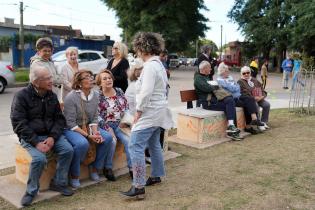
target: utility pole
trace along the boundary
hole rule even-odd
[[[195,57],[198,58],[198,39],[196,39],[196,45],[195,43],[196,47]]]
[[[220,60],[222,60],[222,35],[223,27],[221,24],[221,40],[220,53]]]
[[[19,39],[20,55],[20,66],[23,67],[24,67],[24,31],[23,16],[23,12],[24,10],[23,5],[23,1],[21,1],[20,4],[20,20],[19,35]]]

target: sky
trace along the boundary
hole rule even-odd
[[[80,29],[84,35],[109,35],[112,40],[119,41],[121,40],[120,34],[123,32],[117,25],[117,19],[113,10],[109,10],[106,5],[99,0],[23,0],[25,8],[24,13],[24,25],[71,25],[75,29]],[[220,47],[221,38],[220,31],[220,26],[223,25],[222,42],[224,44],[236,40],[243,41],[243,37],[239,31],[237,31],[238,26],[230,22],[226,16],[233,4],[234,0],[204,0],[205,4],[210,11],[201,11],[210,21],[206,24],[211,28],[206,33],[206,38],[213,41]],[[15,23],[19,24],[19,0],[0,0],[0,21],[4,22],[4,17],[13,18],[15,19]]]

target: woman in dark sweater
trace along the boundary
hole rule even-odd
[[[129,68],[129,63],[127,59],[126,58],[128,54],[128,50],[126,45],[120,42],[115,42],[113,46],[112,51],[113,59],[110,60],[108,64],[107,69],[111,71],[114,77],[114,82],[113,86],[115,87],[119,87],[120,88],[125,92],[128,86],[128,82],[127,71]]]

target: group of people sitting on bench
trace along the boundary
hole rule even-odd
[[[194,86],[198,99],[197,104],[200,104],[204,109],[218,111],[224,111],[228,120],[228,124],[226,132],[228,137],[234,140],[241,140],[244,138],[240,135],[240,131],[236,125],[236,107],[241,107],[243,108],[246,121],[245,131],[253,134],[257,134],[269,128],[268,121],[270,106],[269,102],[266,99],[267,94],[258,80],[252,77],[250,68],[247,66],[242,67],[240,72],[242,77],[236,82],[230,74],[229,67],[222,62],[218,67],[218,75],[216,80],[212,80],[212,76],[209,77],[214,70],[212,68],[210,62],[204,60],[199,63],[199,69],[194,76]],[[262,115],[260,115],[260,107],[262,107]]]
[[[168,79],[165,68],[159,58],[159,54],[164,48],[164,41],[159,33],[143,32],[136,35],[133,42],[134,49],[139,58],[131,67],[129,87],[125,82],[119,82],[125,86],[120,88],[115,85],[116,80],[127,80],[127,69],[118,69],[119,65],[124,67],[125,58],[115,56],[123,53],[122,43],[115,43],[112,49],[113,58],[109,63],[108,69],[103,70],[94,78],[93,73],[86,69],[79,68],[77,61],[78,52],[77,48],[70,48],[66,51],[67,61],[66,71],[60,78],[51,59],[53,44],[49,38],[41,38],[36,42],[37,53],[32,60],[29,77],[30,81],[29,85],[16,93],[13,100],[11,110],[11,120],[14,131],[18,136],[21,144],[32,157],[26,191],[21,201],[22,206],[29,206],[39,191],[39,181],[47,161],[47,154],[54,152],[57,156],[56,173],[50,184],[49,188],[66,196],[71,196],[73,192],[72,188],[80,188],[80,165],[85,163],[89,168],[90,178],[97,183],[100,179],[99,172],[103,171],[104,176],[111,181],[116,181],[112,168],[117,139],[124,145],[130,177],[133,181],[131,188],[121,194],[130,197],[144,198],[145,193],[144,186],[149,186],[161,182],[161,177],[165,175],[164,161],[160,141],[160,134],[162,130],[171,128],[173,123],[167,100]],[[145,159],[145,151],[147,147],[151,156],[151,176],[146,180]],[[128,124],[131,128],[131,136],[127,135],[123,130]],[[64,86],[67,86],[67,96],[63,94]],[[96,82],[97,88],[93,88]]]

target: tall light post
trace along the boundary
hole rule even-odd
[[[222,37],[223,27],[221,24],[221,37],[220,41],[221,39],[220,46],[220,60],[222,60]]]
[[[196,48],[195,51],[195,58],[199,57],[198,56],[198,38],[196,39],[195,48]]]

